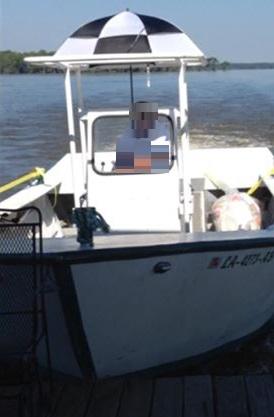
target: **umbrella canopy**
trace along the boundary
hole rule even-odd
[[[128,54],[149,53],[155,55],[171,55],[181,57],[202,58],[203,54],[190,38],[177,27],[165,20],[128,11],[124,11],[117,14],[93,21],[81,27],[68,38],[55,53],[55,57],[70,55],[84,55],[117,54]]]

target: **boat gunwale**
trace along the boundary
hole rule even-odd
[[[155,244],[108,247],[101,248],[96,246],[82,247],[77,243],[75,238],[67,238],[44,239],[44,246],[43,259],[38,259],[37,263],[56,264],[76,264],[126,260],[158,257],[176,255],[187,255],[191,254],[213,252],[217,253],[250,249],[274,248],[274,236],[255,237],[235,239],[211,240],[202,240],[179,242],[174,243],[168,242]],[[3,264],[17,263],[22,264],[29,264],[30,260],[27,254],[14,255],[4,254],[0,254],[0,263]],[[58,245],[59,251],[50,250],[50,245],[45,245],[46,242],[55,241],[62,244],[66,240],[75,242],[75,243],[75,249],[69,248],[66,250]]]

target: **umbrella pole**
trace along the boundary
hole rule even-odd
[[[131,105],[135,104],[134,103],[134,93],[133,78],[133,72],[131,64],[130,66],[130,89],[131,101]]]

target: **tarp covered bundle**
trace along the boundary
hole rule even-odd
[[[86,24],[73,33],[61,46],[54,56],[77,55],[123,54],[150,53],[154,55],[172,55],[184,57],[202,58],[203,54],[190,38],[178,28],[172,24],[164,20],[158,18],[135,13],[128,11],[124,11],[115,15],[102,18]]]

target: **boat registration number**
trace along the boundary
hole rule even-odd
[[[221,269],[225,269],[232,268],[240,266],[241,267],[252,266],[258,264],[268,263],[274,260],[274,250],[263,253],[256,253],[244,255],[245,256],[232,255],[225,257],[213,257],[208,264],[208,268],[211,269],[217,268]]]

